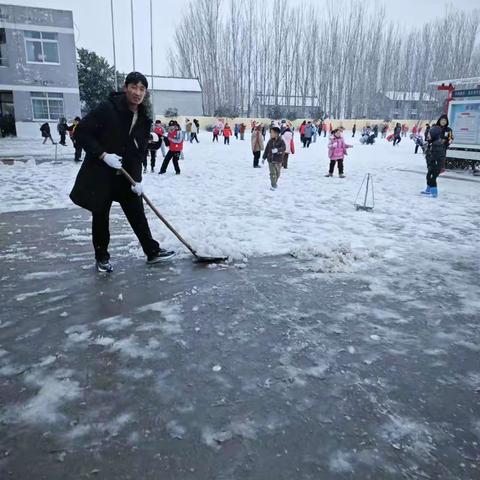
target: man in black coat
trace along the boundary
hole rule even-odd
[[[143,102],[148,88],[147,78],[139,72],[132,72],[126,78],[123,92],[112,93],[108,99],[92,111],[79,123],[75,133],[76,138],[86,152],[86,156],[78,174],[70,197],[74,203],[92,212],[92,235],[97,271],[109,273],[113,270],[108,249],[110,237],[109,230],[109,213],[113,201],[119,202],[147,257],[147,263],[152,264],[173,257],[176,253],[162,249],[152,237],[145,214],[142,198],[142,164],[148,144],[151,122]],[[118,169],[123,168],[131,175],[137,184],[134,188]]]

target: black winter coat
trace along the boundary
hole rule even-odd
[[[121,200],[118,196],[120,191],[122,199],[135,194],[131,191],[129,182],[115,170],[108,166],[100,157],[103,152],[114,153],[122,157],[123,168],[139,183],[142,179],[142,162],[147,148],[151,125],[151,121],[148,117],[143,105],[139,106],[137,122],[129,134],[134,113],[128,108],[125,93],[112,93],[108,100],[102,103],[81,120],[75,131],[75,139],[83,148],[86,152],[86,156],[78,174],[70,198],[74,203],[90,211],[104,211],[112,202]]]
[[[426,157],[427,167],[431,170],[436,170],[440,171],[444,164],[446,155],[445,147],[440,139],[428,144],[425,156]]]

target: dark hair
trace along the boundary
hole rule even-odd
[[[135,85],[139,83],[143,84],[148,90],[148,83],[147,79],[142,73],[134,71],[135,72],[131,72],[126,76],[125,81],[125,85],[133,84]]]
[[[81,119],[81,118],[77,116],[73,119],[76,121],[80,121]]]
[[[156,119],[155,124],[160,123],[161,123],[161,120],[157,120]]]

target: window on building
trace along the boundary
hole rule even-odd
[[[7,58],[6,39],[6,35],[5,30],[4,28],[0,28],[0,66],[7,66]]]
[[[24,32],[26,49],[27,61],[33,63],[38,63],[59,64],[58,39],[58,34],[56,33],[46,32],[26,31]]]
[[[34,120],[57,120],[64,116],[64,107],[63,94],[54,93],[32,92],[31,95],[33,115]]]

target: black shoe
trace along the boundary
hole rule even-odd
[[[159,175],[165,174],[167,172],[161,171],[159,171]]]
[[[153,255],[148,256],[147,259],[147,264],[155,264],[161,262],[166,261],[176,256],[176,252],[172,251],[168,251],[164,249],[160,249],[158,252]]]
[[[180,175],[182,173],[180,172],[176,172],[176,175]]]
[[[103,273],[110,273],[113,271],[113,267],[109,260],[97,260],[96,263],[96,268],[98,272]]]

